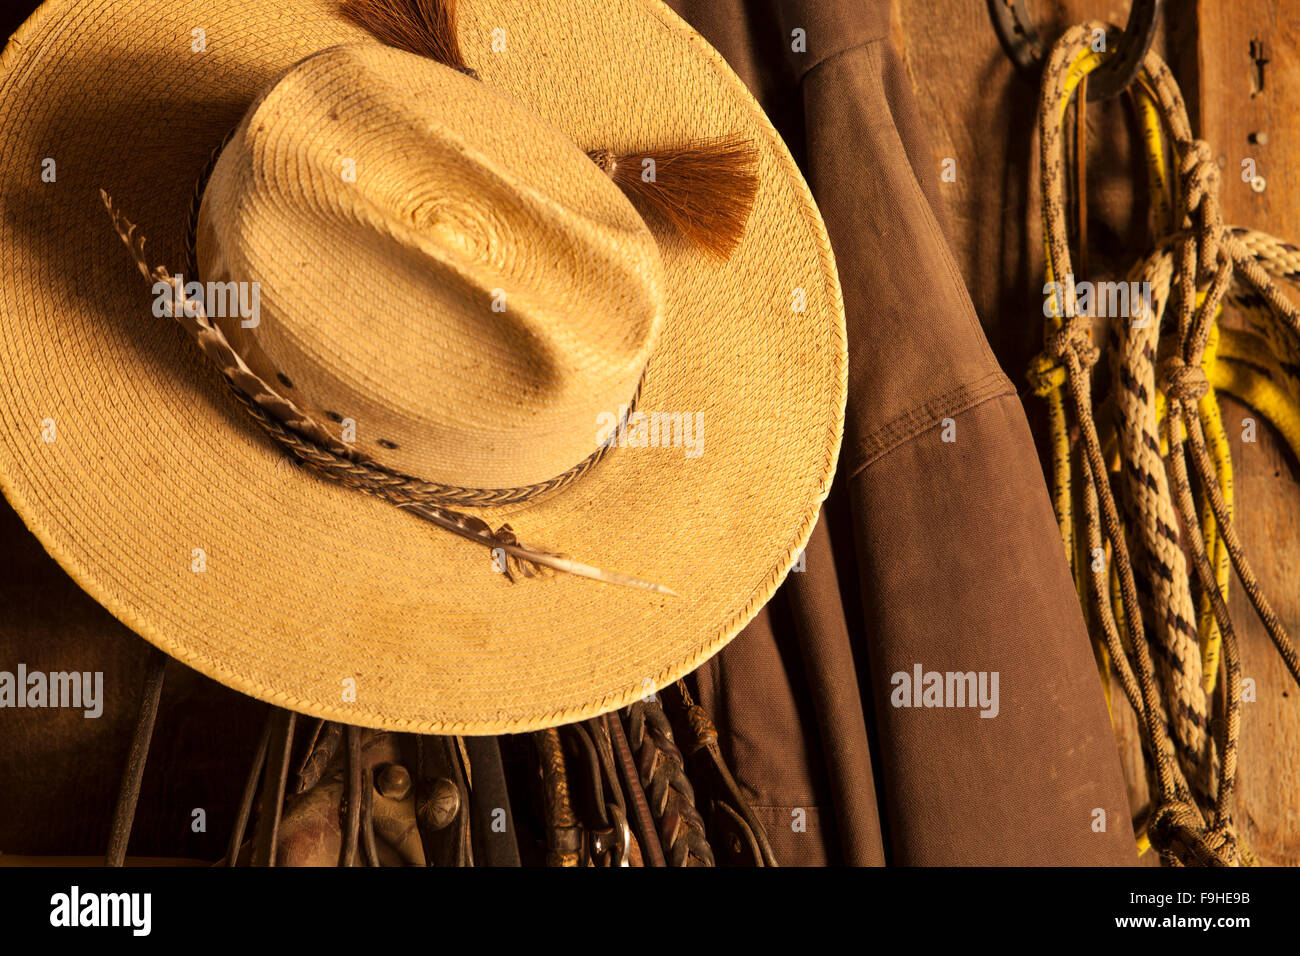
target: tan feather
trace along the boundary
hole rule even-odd
[[[607,571],[569,558],[563,555],[534,550],[519,544],[508,525],[500,529],[506,533],[493,532],[489,525],[480,519],[437,506],[419,502],[410,502],[399,505],[440,527],[493,549],[500,548],[509,556],[527,564],[537,565],[595,580],[677,597],[676,592],[662,585],[617,572]],[[525,572],[526,577],[539,572],[534,568],[531,575]],[[510,577],[509,564],[506,574]]]
[[[300,409],[252,370],[230,344],[223,332],[206,314],[200,301],[188,298],[181,282],[164,266],[149,267],[144,252],[145,238],[131,222],[114,208],[110,195],[101,188],[100,194],[116,230],[128,248],[142,274],[156,282],[165,282],[172,287],[173,296],[166,304],[168,311],[194,339],[203,353],[240,393],[249,397],[273,417],[336,455],[356,460],[357,453],[327,431],[325,427]]]

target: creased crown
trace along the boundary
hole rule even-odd
[[[659,334],[665,310],[659,253],[650,231],[622,193],[576,144],[511,98],[436,62],[376,43],[337,46],[299,62],[258,98],[224,149],[204,191],[195,239],[201,283],[253,283],[241,301],[258,306],[213,317],[251,369],[273,388],[360,453],[394,470],[435,482],[474,488],[516,487],[554,478],[598,449],[597,416],[631,400]]]

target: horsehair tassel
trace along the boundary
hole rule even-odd
[[[256,422],[283,446],[305,461],[292,444],[285,442],[288,435],[311,441],[311,435],[296,429],[313,423],[286,401],[280,409],[275,393],[251,394],[244,389],[265,387],[226,340],[220,328],[205,315],[201,300],[184,298],[183,287],[164,266],[149,267],[144,251],[146,239],[136,226],[115,208],[109,195],[101,188],[100,194],[118,235],[126,245],[138,269],[147,278],[171,284],[180,303],[171,305],[170,313],[195,340],[206,357],[216,365]],[[603,582],[677,597],[677,593],[665,586],[617,572],[607,571],[560,555],[531,549],[521,544],[508,524],[494,531],[485,520],[420,500],[394,501],[390,490],[381,485],[363,483],[356,486],[393,503],[433,524],[504,555],[500,569],[512,583],[519,577],[532,577],[552,569]],[[330,473],[316,468],[318,475],[334,480]],[[266,406],[279,410],[287,419],[273,414]]]
[[[344,15],[387,45],[426,57],[472,76],[478,75],[465,63],[458,40],[456,18],[456,0],[344,0],[341,10]]]
[[[588,154],[629,197],[660,213],[697,248],[720,260],[728,259],[741,239],[758,189],[758,152],[749,139],[735,135],[692,142],[680,147],[616,156],[609,150],[595,150]],[[342,13],[385,44],[432,59],[476,78],[478,74],[465,63],[456,32],[456,0],[343,0]]]
[[[757,194],[759,152],[748,138],[736,134],[692,142],[679,147],[617,155],[608,150],[591,150],[588,155],[632,200],[638,200],[659,213],[699,249],[719,259],[726,261],[739,243]]]

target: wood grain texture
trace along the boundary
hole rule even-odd
[[[1037,87],[1019,78],[996,39],[983,1],[907,0],[894,3],[894,40],[902,53],[930,136],[937,175],[945,158],[956,160],[956,181],[942,183],[955,255],[993,350],[1017,384],[1045,461],[1047,448],[1043,403],[1026,388],[1024,370],[1041,347],[1043,256],[1039,221],[1035,124]],[[1263,0],[1245,5],[1228,0],[1200,0],[1196,3],[1167,4],[1153,48],[1167,61],[1181,85],[1196,132],[1223,156],[1226,221],[1265,230],[1289,241],[1300,241],[1300,154],[1295,145],[1300,126],[1300,5],[1282,0]],[[1265,863],[1300,864],[1300,696],[1235,579],[1230,605],[1242,631],[1243,672],[1256,681],[1257,699],[1244,710],[1237,815],[1243,833]],[[1270,427],[1261,428],[1258,442],[1242,446],[1240,420],[1251,412],[1225,398],[1224,415],[1233,443],[1240,532],[1267,593],[1293,635],[1300,631],[1300,467]],[[1088,107],[1087,183],[1090,279],[1118,278],[1149,249],[1145,176],[1131,112],[1122,100]],[[1129,4],[1088,0],[1038,0],[1031,4],[1039,32],[1049,42],[1072,24],[1095,18],[1123,24]],[[1147,795],[1134,716],[1115,683],[1112,715],[1133,808],[1145,808]],[[1268,185],[1258,194],[1240,180],[1240,159],[1253,155]],[[1251,39],[1265,42],[1264,88],[1253,95]],[[1266,146],[1248,142],[1251,132],[1266,132]],[[1154,853],[1141,862],[1155,865]]]
[[[1242,4],[1219,0],[1198,0],[1197,52],[1200,76],[1199,135],[1226,159],[1221,197],[1226,222],[1258,229],[1295,243],[1300,237],[1300,5],[1286,0]],[[1234,619],[1242,623],[1243,676],[1255,681],[1256,702],[1244,704],[1239,792],[1236,811],[1243,834],[1265,862],[1300,865],[1300,694],[1235,580],[1230,605]],[[1256,413],[1227,399],[1222,404],[1232,446],[1239,528],[1264,590],[1294,640],[1300,639],[1300,466],[1275,430],[1260,426],[1256,443],[1242,443],[1242,419]],[[1259,193],[1243,180],[1242,160],[1252,158],[1266,185]],[[1251,44],[1263,44],[1262,82]]]

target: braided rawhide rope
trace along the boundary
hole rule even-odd
[[[628,741],[636,760],[638,773],[656,823],[661,845],[670,866],[713,866],[715,861],[707,839],[704,822],[696,806],[694,789],[686,775],[683,757],[674,740],[669,720],[657,700],[636,701],[628,708]]]
[[[717,728],[704,708],[694,701],[685,682],[680,679],[675,685],[686,711],[686,722],[691,734],[686,748],[691,755],[704,754],[722,791],[713,800],[715,810],[729,819],[733,827],[741,832],[756,864],[771,867],[779,865],[767,834],[730,770],[722,753]]]
[[[542,776],[542,789],[547,831],[547,865],[555,867],[578,867],[581,861],[582,829],[572,805],[562,744],[557,727],[533,733],[538,754]]]
[[[1300,250],[1278,240],[1224,226],[1218,200],[1220,171],[1207,144],[1194,138],[1177,84],[1159,56],[1148,54],[1132,94],[1145,125],[1158,236],[1157,250],[1130,275],[1151,283],[1151,310],[1111,318],[1108,340],[1114,384],[1115,431],[1104,442],[1094,414],[1090,373],[1097,360],[1090,317],[1079,314],[1073,283],[1063,281],[1062,307],[1047,319],[1047,347],[1030,368],[1031,384],[1048,402],[1053,455],[1053,499],[1063,539],[1095,633],[1135,712],[1152,776],[1153,804],[1145,834],[1168,864],[1250,865],[1255,860],[1236,832],[1231,811],[1240,724],[1240,657],[1226,598],[1230,562],[1293,676],[1300,682],[1300,661],[1248,564],[1231,520],[1231,465],[1214,392],[1216,384],[1261,401],[1274,410],[1288,441],[1300,441],[1295,412],[1300,393],[1293,371],[1300,370],[1300,315],[1272,278],[1297,276]],[[1047,58],[1039,109],[1043,212],[1049,282],[1073,275],[1066,224],[1062,121],[1075,88],[1105,57],[1089,46],[1096,30],[1114,30],[1094,21],[1068,30]],[[1079,429],[1086,554],[1075,527],[1066,395]],[[1179,170],[1173,207],[1166,200],[1162,135],[1168,135]],[[1225,300],[1244,309],[1250,332],[1221,329],[1216,322]],[[1221,662],[1225,674],[1223,711],[1212,721],[1211,692]],[[1187,464],[1188,446],[1202,499],[1199,519]],[[1221,350],[1238,360],[1265,354],[1260,362],[1217,361]],[[1171,304],[1173,320],[1161,338],[1162,320]]]

